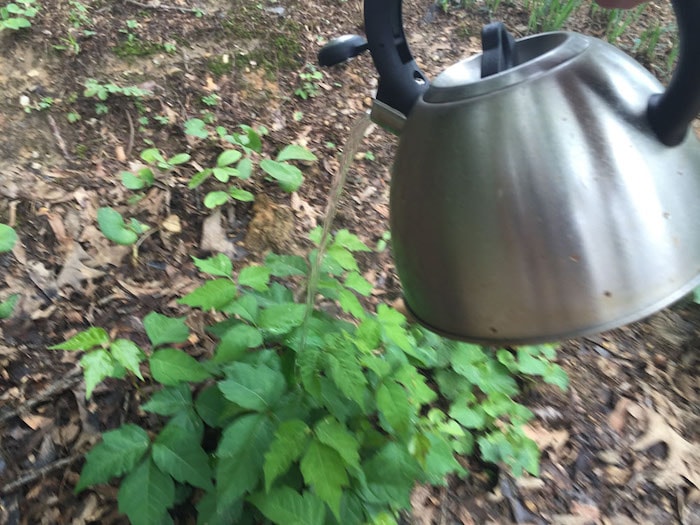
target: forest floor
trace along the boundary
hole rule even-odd
[[[0,298],[21,294],[13,316],[0,323],[0,524],[126,523],[116,510],[114,486],[73,494],[84,454],[102,433],[136,417],[135,385],[107,380],[87,402],[76,354],[46,350],[89,326],[101,326],[123,337],[143,338],[142,317],[152,310],[176,316],[187,312],[175,301],[201,282],[190,258],[223,250],[240,265],[261,259],[265,252],[298,253],[308,250],[307,235],[322,219],[339,156],[354,121],[368,109],[377,83],[368,54],[327,71],[313,68],[320,45],[339,35],[363,32],[359,0],[260,0],[172,0],[168,3],[127,0],[43,0],[30,29],[0,32],[0,219],[14,227],[20,239],[12,253],[0,256]],[[541,477],[513,479],[504,473],[495,484],[476,464],[466,479],[452,479],[446,488],[415,487],[410,522],[417,524],[550,523],[563,525],[604,524],[700,524],[700,306],[688,301],[626,328],[561,344],[558,361],[571,377],[568,392],[534,384],[520,401],[537,415],[527,430],[542,450]],[[203,192],[186,187],[196,165],[212,163],[218,142],[184,133],[184,122],[196,117],[233,131],[241,124],[266,127],[265,152],[272,154],[291,142],[309,147],[320,160],[304,168],[305,183],[292,195],[257,176],[244,186],[257,196],[255,204],[238,202],[213,212],[202,204]],[[430,76],[462,57],[478,52],[481,25],[501,18],[517,37],[528,34],[528,13],[519,0],[502,2],[493,12],[481,2],[445,13],[430,0],[406,0],[404,10],[410,42],[419,63]],[[341,200],[336,226],[347,228],[373,247],[387,236],[389,167],[397,139],[373,125],[363,139]],[[666,82],[673,18],[665,2],[651,3],[616,42]],[[187,152],[193,157],[135,200],[120,181],[120,172],[137,168],[140,152],[154,146],[168,156]],[[108,205],[152,227],[133,256],[132,249],[108,242],[97,228],[96,209]],[[363,271],[375,288],[371,301],[394,304],[401,296],[389,249],[362,256]],[[609,14],[584,3],[564,28],[605,38]],[[144,96],[109,95],[104,101],[84,94],[87,79],[148,90]],[[638,49],[640,36],[660,20],[664,29],[656,47],[647,54]]]

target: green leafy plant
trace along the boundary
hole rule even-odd
[[[241,133],[229,133],[224,127],[218,126],[215,130],[224,149],[217,157],[214,166],[202,169],[193,176],[189,184],[190,189],[198,187],[212,176],[221,183],[228,184],[231,179],[247,180],[254,175],[257,165],[270,180],[275,180],[284,191],[291,192],[296,191],[303,182],[303,175],[301,170],[290,162],[299,161],[312,162],[317,160],[315,155],[304,147],[292,144],[284,147],[273,160],[263,156],[262,137],[266,131],[257,130],[249,126],[240,125]],[[250,192],[232,184],[223,189],[211,191],[204,197],[204,204],[209,208],[214,208],[231,200],[252,201],[255,196]],[[196,132],[209,136],[205,126],[196,125]]]
[[[104,103],[113,95],[126,97],[132,100],[139,108],[143,98],[152,94],[149,90],[140,88],[137,86],[120,86],[112,82],[102,83],[97,80],[92,78],[87,78],[84,83],[85,88],[82,95],[87,98],[94,98],[98,101],[95,106],[97,115],[108,113],[108,106]]]
[[[17,241],[17,234],[13,228],[5,224],[0,223],[0,254],[10,252],[13,248]],[[12,294],[6,299],[0,302],[0,319],[8,318],[12,313],[16,304],[19,299],[19,294]]]
[[[608,18],[606,31],[608,42],[615,43],[624,32],[639,19],[646,8],[648,4],[644,3],[632,10],[614,9],[608,10]]]
[[[156,173],[162,175],[172,171],[181,165],[189,161],[191,157],[186,153],[179,153],[174,155],[167,159],[163,155],[157,148],[149,148],[141,152],[140,158],[148,165],[134,171],[122,171],[120,174],[122,182],[127,189],[134,190],[142,190],[150,187],[156,182]]]
[[[124,245],[135,245],[141,235],[147,232],[150,228],[133,217],[127,223],[119,212],[109,207],[103,207],[98,209],[97,214],[97,219],[99,228],[103,235],[111,241],[117,244]]]
[[[310,64],[306,64],[303,70],[298,75],[301,82],[301,86],[295,90],[294,94],[306,101],[309,97],[315,97],[318,93],[320,88],[319,83],[323,78],[323,73],[315,68],[317,67]]]
[[[583,0],[528,0],[526,5],[530,13],[528,24],[529,31],[553,31],[561,29],[566,22],[581,5]]]
[[[18,30],[31,27],[31,19],[35,17],[38,13],[39,7],[35,4],[35,0],[16,0],[16,2],[11,2],[4,5],[0,5],[0,32],[6,29],[13,30]]]
[[[217,524],[270,522],[282,525],[394,523],[397,511],[410,507],[410,492],[417,481],[444,485],[447,474],[465,474],[455,455],[479,453],[485,460],[509,467],[515,472],[538,473],[538,451],[519,427],[532,416],[527,409],[513,400],[519,391],[513,372],[566,386],[565,376],[553,362],[554,349],[544,346],[498,351],[474,345],[449,341],[416,326],[410,326],[399,312],[381,304],[373,314],[362,307],[361,298],[370,295],[372,286],[361,274],[354,253],[369,251],[359,238],[343,229],[330,239],[326,251],[312,250],[307,257],[270,254],[263,264],[244,267],[236,275],[231,260],[222,254],[206,259],[192,258],[197,269],[211,277],[179,301],[183,305],[215,313],[207,330],[218,341],[209,356],[197,361],[187,351],[190,331],[183,318],[151,313],[143,319],[149,346],[142,348],[127,339],[112,340],[103,328],[93,327],[52,348],[84,352],[80,362],[85,371],[88,397],[103,378],[128,376],[162,385],[141,408],[164,419],[162,427],[152,432],[131,423],[104,434],[102,441],[88,453],[76,491],[121,477],[118,499],[119,509],[136,525],[170,522],[169,509],[188,500],[196,505],[199,523]],[[318,291],[325,303],[334,302],[338,310],[316,307],[314,288],[303,303],[295,293],[318,262]],[[318,229],[311,236],[318,245],[322,235]]]

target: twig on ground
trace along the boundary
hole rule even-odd
[[[199,13],[206,14],[203,10],[199,9],[189,8],[156,3],[150,4],[146,4],[139,2],[135,0],[125,0],[126,3],[142,8],[147,9],[170,11],[175,11],[183,13],[190,13],[197,14]]]
[[[5,495],[13,492],[25,485],[34,481],[57,469],[64,467],[83,457],[83,452],[69,457],[61,459],[35,470],[26,473],[15,480],[6,484],[0,488],[0,495]]]
[[[133,121],[131,116],[128,110],[125,111],[129,126],[129,138],[125,155],[128,160],[131,156],[134,143],[134,139],[135,131]]]
[[[81,380],[82,376],[82,369],[79,367],[69,372],[67,375],[40,392],[34,397],[27,400],[19,406],[5,410],[0,410],[0,425],[16,416],[29,410],[38,404],[52,397],[56,394],[64,391],[70,388]]]
[[[58,146],[60,149],[65,159],[72,162],[72,158],[67,149],[66,144],[61,135],[58,126],[56,122],[51,115],[46,115],[49,123]]]

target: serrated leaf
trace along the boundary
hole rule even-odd
[[[79,350],[90,350],[98,346],[102,346],[109,343],[109,335],[103,328],[97,327],[91,327],[79,333],[62,343],[48,347],[49,349],[66,350],[74,351]]]
[[[11,251],[15,244],[18,238],[15,230],[11,227],[5,224],[0,223],[0,253],[3,253]]]
[[[236,300],[222,308],[222,312],[237,315],[241,318],[251,323],[257,323],[259,308],[257,299],[251,294],[246,294],[241,296]]]
[[[449,442],[443,437],[433,433],[427,435],[430,446],[428,454],[426,455],[424,467],[430,483],[436,485],[444,485],[446,475],[453,473],[463,474],[465,472],[463,468],[454,456],[454,452]]]
[[[161,524],[167,515],[167,509],[174,505],[175,497],[175,489],[173,479],[161,471],[149,457],[128,474],[121,483],[118,495],[118,505],[119,511],[127,515],[132,525],[148,525]]]
[[[263,159],[259,165],[271,178],[276,180],[284,191],[291,192],[296,191],[301,185],[303,181],[303,176],[301,171],[293,165],[268,159]]]
[[[221,339],[215,350],[215,355],[213,361],[217,363],[224,363],[234,361],[238,359],[246,353],[248,349],[254,348],[263,344],[263,338],[259,330],[249,325],[241,323],[234,326],[225,333]]]
[[[363,499],[368,503],[403,508],[410,508],[410,493],[421,470],[418,464],[405,448],[395,442],[390,442],[363,464],[363,470],[365,474],[365,483],[366,487],[363,491]]]
[[[197,307],[206,310],[214,309],[218,310],[235,299],[237,291],[236,285],[229,279],[221,279],[208,280],[202,285],[178,300],[178,304],[184,304],[193,307]]]
[[[332,259],[346,271],[358,271],[359,269],[354,255],[348,250],[341,246],[335,245],[328,248],[326,252],[326,257]]]
[[[242,153],[240,151],[231,149],[233,150],[227,150],[221,153],[217,158],[216,163],[217,167],[225,167],[235,163],[242,157]]]
[[[175,385],[181,382],[198,382],[209,378],[210,374],[204,367],[204,366],[191,356],[180,350],[172,348],[166,348],[154,352],[149,361],[152,377],[161,384],[168,385]]]
[[[9,318],[12,314],[17,303],[20,297],[20,294],[10,294],[5,301],[0,301],[0,319],[4,319]]]
[[[86,462],[82,470],[80,479],[75,489],[76,493],[80,492],[86,487],[108,482],[112,477],[117,477],[132,470],[148,449],[150,442],[147,432],[134,424],[126,424],[116,430],[105,432],[102,437],[102,441],[86,454]]]
[[[352,252],[358,251],[365,252],[369,252],[372,250],[363,243],[357,235],[350,232],[346,229],[340,229],[335,235],[333,242],[333,246],[340,246]]]
[[[312,440],[300,462],[300,468],[305,482],[313,488],[315,493],[330,507],[336,518],[340,518],[340,503],[343,491],[342,487],[348,486],[349,481],[343,461],[338,452],[317,440]]]
[[[307,392],[312,396],[319,400],[321,394],[320,373],[325,363],[325,354],[321,352],[318,348],[311,346],[307,346],[297,353],[297,365],[302,382]]]
[[[356,354],[348,344],[338,342],[332,350],[326,357],[330,366],[331,377],[333,381],[343,394],[357,403],[362,407],[366,406],[364,396],[367,389],[366,380]]]
[[[265,454],[273,437],[274,428],[268,417],[262,414],[248,414],[238,418],[224,430],[216,454],[218,458],[216,477],[218,504],[224,506],[233,504],[245,494],[255,489],[260,479]]]
[[[164,344],[173,343],[182,343],[188,340],[189,334],[189,329],[184,321],[185,317],[177,318],[172,318],[155,312],[151,312],[144,317],[143,323],[148,337],[154,347]]]
[[[366,319],[366,314],[364,308],[354,293],[346,289],[340,289],[337,294],[337,300],[339,305],[343,311],[352,315],[358,319]]]
[[[346,465],[359,468],[359,460],[360,462],[359,449],[360,445],[354,435],[348,431],[346,427],[335,418],[329,416],[317,424],[314,431],[318,441],[336,450],[343,460]]]
[[[202,421],[213,428],[221,428],[227,422],[231,421],[233,417],[240,415],[242,409],[233,403],[225,399],[223,395],[216,385],[212,384],[204,388],[199,394],[195,402],[196,411]]]
[[[130,245],[134,243],[138,240],[138,234],[131,229],[127,227],[121,214],[112,208],[104,207],[98,209],[97,218],[100,231],[111,241],[121,245]]]
[[[346,287],[354,290],[360,294],[366,297],[370,295],[372,291],[372,284],[363,277],[362,275],[357,272],[350,272],[346,277],[344,283]]]
[[[323,525],[325,521],[325,505],[315,494],[308,492],[300,494],[289,487],[284,486],[265,493],[258,493],[248,498],[266,518],[279,525]]]
[[[269,270],[272,275],[279,277],[299,276],[308,274],[308,267],[305,259],[301,256],[289,255],[279,255],[271,253],[265,258],[265,265]]]
[[[265,266],[247,266],[241,270],[238,279],[238,284],[241,286],[246,286],[261,292],[267,291],[271,273],[269,269]]]
[[[145,354],[136,344],[129,340],[123,339],[118,339],[110,344],[110,351],[115,360],[128,370],[135,374],[139,379],[143,380],[139,365],[146,358]]]
[[[86,386],[86,398],[89,399],[95,387],[103,380],[108,377],[118,376],[121,369],[115,367],[116,363],[110,354],[105,349],[97,349],[85,354],[81,359],[80,363],[84,371],[84,375]]]
[[[211,275],[223,277],[231,277],[233,270],[231,261],[229,257],[221,253],[206,259],[199,259],[195,257],[192,257],[195,266],[201,271]]]
[[[210,209],[213,209],[228,202],[229,197],[227,193],[223,191],[214,191],[209,193],[205,196],[204,203],[205,206]]]
[[[178,385],[167,387],[155,393],[151,396],[150,400],[141,406],[143,410],[165,416],[172,416],[177,414],[192,407],[192,396],[189,387],[185,384],[178,384]]]
[[[411,405],[408,398],[408,394],[402,386],[394,382],[382,383],[377,390],[376,401],[380,416],[380,422],[385,430],[390,433],[394,433],[402,437],[406,437],[411,427],[412,419],[414,415],[414,409]]]
[[[265,488],[268,492],[271,486],[278,477],[286,473],[294,462],[300,458],[306,447],[311,435],[311,431],[303,421],[295,419],[281,423],[276,432],[274,438],[268,451],[265,455],[265,459],[263,467],[265,479]]]
[[[473,408],[467,407],[465,401],[458,401],[451,406],[449,413],[449,416],[466,428],[480,430],[486,427],[486,416],[484,411],[481,407],[477,406]]]
[[[170,475],[178,482],[190,484],[208,491],[213,490],[212,473],[209,463],[209,457],[202,448],[199,442],[193,441],[187,433],[183,433],[181,428],[171,422],[161,431],[152,446],[152,456],[155,463],[162,471]]]
[[[301,325],[303,321],[306,309],[305,305],[293,303],[281,303],[272,305],[261,311],[258,320],[258,326],[273,335],[277,336],[287,334],[293,329]]]
[[[277,402],[286,388],[286,382],[284,377],[280,372],[263,365],[254,366],[246,363],[236,362],[226,368],[227,379],[218,382],[218,387],[227,399],[246,409],[262,412],[267,410]]]
[[[280,162],[291,160],[316,161],[317,157],[309,150],[305,147],[294,144],[290,144],[281,150],[275,159]]]

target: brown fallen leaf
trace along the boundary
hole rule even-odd
[[[73,242],[62,268],[57,277],[56,282],[57,287],[61,290],[69,285],[74,291],[79,291],[83,290],[83,282],[99,278],[105,275],[105,272],[86,265],[83,261],[92,259],[77,242]]]
[[[568,431],[564,429],[560,430],[551,430],[544,427],[538,423],[527,424],[523,429],[524,433],[537,444],[540,450],[544,450],[551,447],[555,453],[559,453],[562,448],[568,441],[570,436]]]
[[[213,253],[222,253],[231,258],[237,258],[237,249],[233,242],[228,239],[226,232],[222,225],[222,221],[221,210],[217,208],[211,215],[204,220],[202,227],[202,234],[200,242],[200,250],[209,251]]]
[[[619,434],[622,432],[627,420],[627,410],[632,402],[628,399],[623,397],[618,400],[613,410],[608,416],[608,425]]]
[[[700,488],[700,445],[687,441],[670,426],[661,415],[651,409],[646,409],[647,419],[647,431],[631,446],[635,450],[645,450],[654,445],[663,442],[668,446],[668,454],[660,470],[654,474],[652,479],[659,487],[668,488],[683,486],[687,482],[691,483],[696,488]]]

